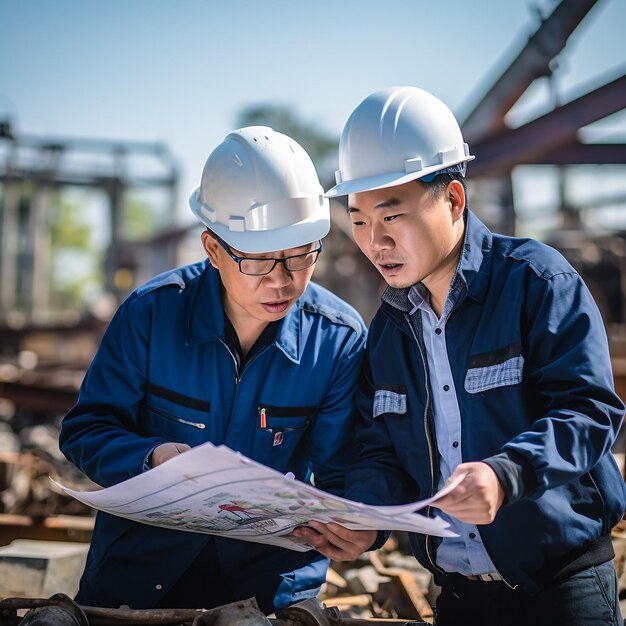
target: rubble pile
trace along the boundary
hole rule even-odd
[[[55,515],[93,516],[93,510],[55,488],[49,477],[68,486],[79,489],[92,489],[96,486],[65,459],[58,449],[58,428],[52,425],[44,424],[25,427],[15,433],[8,423],[0,421],[0,514],[29,516],[34,519]]]
[[[93,516],[91,509],[55,489],[50,477],[68,486],[80,489],[92,489],[96,486],[65,459],[58,447],[59,427],[61,418],[74,402],[86,367],[95,349],[97,336],[93,331],[90,327],[77,326],[72,329],[15,333],[0,331],[0,335],[5,344],[0,351],[0,516],[22,516],[38,520],[50,516]],[[3,525],[11,520],[0,519]]]
[[[438,590],[432,580],[431,574],[421,566],[411,554],[405,533],[394,533],[380,550],[364,554],[357,560],[343,563],[333,562],[329,570],[326,582],[319,597],[326,606],[336,606],[344,617],[362,618],[410,619],[433,623],[433,604]]]

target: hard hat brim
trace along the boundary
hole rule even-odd
[[[282,228],[266,231],[249,231],[241,233],[236,233],[217,223],[206,226],[233,248],[241,252],[251,254],[263,254],[296,248],[316,242],[324,238],[330,230],[330,219],[318,219],[314,221],[308,220]]]
[[[397,186],[401,185],[455,165],[473,160],[475,156],[470,156],[445,164],[445,166],[439,165],[424,168],[418,172],[394,172],[348,180],[337,184],[324,194],[326,198],[335,198],[351,194]]]
[[[246,253],[266,253],[285,250],[302,246],[321,240],[330,232],[330,216],[328,202],[324,201],[324,208],[322,217],[318,215],[284,227],[265,230],[249,230],[241,232],[236,232],[217,222],[211,222],[203,212],[198,197],[198,188],[189,197],[189,204],[192,211],[201,222],[229,245],[239,251]]]

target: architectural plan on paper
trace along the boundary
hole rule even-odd
[[[80,492],[58,485],[66,493],[93,508],[142,523],[184,531],[204,533],[279,546],[299,551],[312,549],[304,540],[288,535],[295,527],[305,525],[310,520],[333,521],[351,529],[404,530],[439,536],[453,536],[446,522],[439,518],[430,518],[413,512],[427,506],[443,494],[443,490],[431,498],[414,503],[395,506],[370,506],[334,496],[253,461],[225,447],[206,443],[186,452],[149,471],[118,484],[98,491]],[[446,487],[445,493],[454,488],[454,484]]]

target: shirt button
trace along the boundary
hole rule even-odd
[[[472,539],[475,539],[476,535],[474,532],[470,532],[472,533],[469,533],[469,537]]]
[[[447,384],[443,386],[443,390],[445,391],[449,391],[450,388],[449,385],[448,386]]]
[[[458,441],[454,441],[452,444],[453,447],[456,448],[459,446],[459,442]]]
[[[441,328],[436,328],[435,331],[436,334],[439,335],[440,335],[442,331]]]

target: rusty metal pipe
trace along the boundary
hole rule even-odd
[[[259,611],[254,598],[207,610],[199,609],[140,609],[81,606],[63,594],[57,594],[48,599],[15,597],[0,600],[0,624],[6,623],[60,626],[68,624],[83,626],[87,617],[89,626],[138,626],[145,625],[228,626],[236,624],[287,626],[427,626],[427,622],[402,619],[377,619],[343,618],[336,607],[325,607],[314,598],[295,604],[281,612],[277,618],[268,618]],[[64,609],[64,614],[40,613],[47,608]],[[16,615],[18,610],[31,609],[20,622]],[[17,621],[13,622],[5,621],[13,615]],[[30,613],[32,622],[26,621]]]
[[[203,609],[141,609],[119,608],[109,608],[85,606],[80,606],[89,619],[90,626],[108,625],[123,626],[129,625],[152,624],[156,625],[165,624],[180,624],[185,622],[189,623],[193,622],[195,618],[203,613]]]
[[[62,593],[58,593],[45,600],[36,600],[31,607],[15,607],[15,603],[0,603],[0,620],[9,615],[15,616],[18,608],[31,608],[19,623],[25,626],[90,626],[86,616],[80,607],[68,596]],[[8,600],[21,600],[18,598],[11,598]]]

